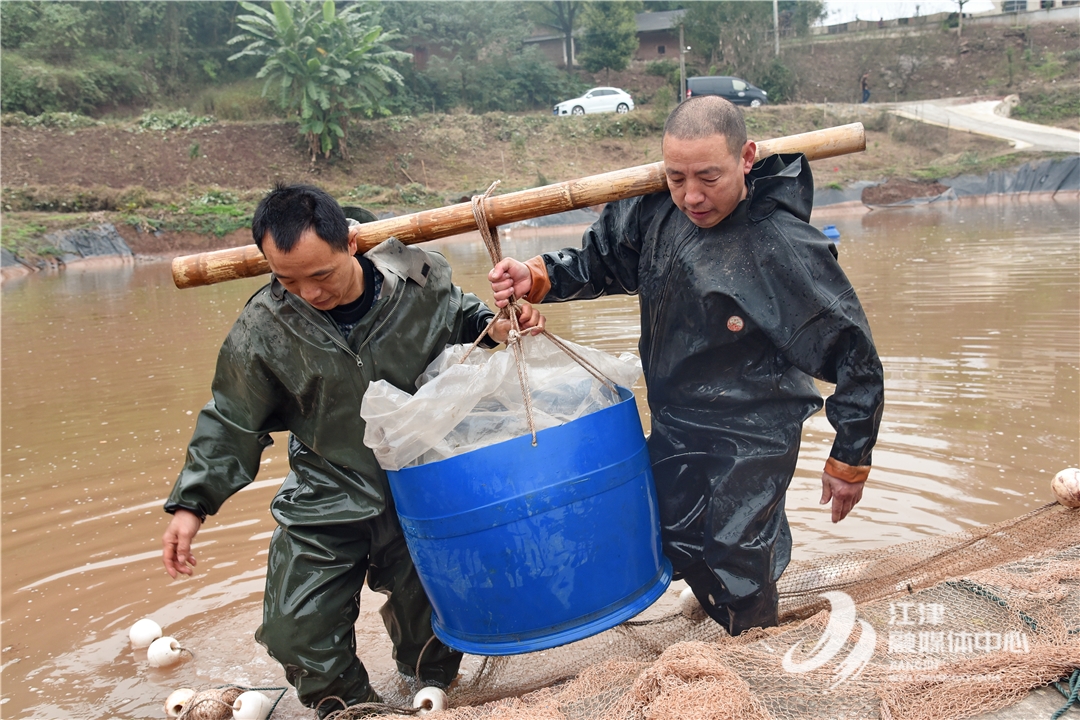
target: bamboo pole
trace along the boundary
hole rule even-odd
[[[666,190],[667,184],[662,161],[531,189],[490,197],[485,201],[488,219],[496,226],[523,220]],[[365,224],[350,229],[361,251],[366,251],[393,236],[407,245],[477,230],[470,202],[466,202]],[[179,288],[189,288],[268,273],[270,268],[255,244],[174,258],[172,265],[174,283]],[[802,153],[811,161],[865,150],[865,134],[861,122],[763,141],[757,144],[757,160],[775,154]]]

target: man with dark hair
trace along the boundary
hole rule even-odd
[[[354,630],[362,584],[388,596],[382,613],[399,671],[421,683],[446,687],[456,676],[461,656],[432,637],[430,607],[408,553],[383,470],[363,442],[364,424],[359,412],[364,392],[372,380],[383,379],[404,390],[414,390],[416,379],[447,345],[474,342],[494,315],[481,301],[452,284],[450,266],[442,256],[391,239],[360,255],[341,206],[323,190],[305,185],[279,185],[260,202],[253,219],[253,236],[274,272],[271,281],[248,301],[219,353],[211,400],[199,414],[184,466],[164,508],[173,516],[163,537],[163,561],[170,576],[191,574],[196,562],[190,546],[206,516],[217,512],[228,497],[255,479],[263,449],[272,443],[271,432],[289,431],[289,474],[270,507],[278,526],[270,542],[262,624],[255,637],[281,665],[303,704],[313,707],[331,696],[351,705],[379,700],[356,653]],[[522,327],[543,329],[544,318],[526,305],[519,316]],[[506,341],[510,321],[500,318],[489,333],[496,343]],[[343,707],[334,700],[318,707],[321,717]]]
[[[825,408],[837,435],[822,476],[821,504],[832,502],[832,522],[842,520],[860,500],[883,408],[883,373],[863,309],[836,259],[836,247],[808,223],[814,193],[810,168],[803,155],[770,156],[755,165],[756,144],[748,140],[740,111],[724,99],[706,95],[682,102],[666,120],[662,149],[669,191],[609,204],[583,238],[583,247],[545,253],[524,263],[506,258],[488,274],[499,306],[511,295],[534,302],[585,299],[607,294],[639,294],[641,325],[640,347],[653,426],[648,442],[658,494],[665,554],[709,614],[732,634],[778,623],[777,581],[790,560],[791,537],[784,509],[785,494],[795,471],[803,421],[823,407],[814,377],[837,385]]]

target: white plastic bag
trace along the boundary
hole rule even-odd
[[[372,449],[383,469],[396,470],[411,464],[425,464],[530,433],[513,351],[506,350],[490,353],[475,349],[462,364],[468,345],[449,346],[425,371],[417,381],[418,391],[412,396],[383,380],[371,383],[362,401],[361,415],[367,423],[363,442]],[[521,340],[532,397],[534,422],[537,431],[573,420],[619,402],[609,388],[544,336],[524,336]],[[630,388],[641,374],[641,361],[630,352],[617,356],[561,340],[616,385]]]

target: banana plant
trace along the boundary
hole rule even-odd
[[[386,112],[381,101],[389,95],[389,86],[402,83],[402,76],[391,65],[411,58],[408,53],[394,50],[386,44],[399,36],[385,31],[375,21],[376,14],[371,3],[351,4],[339,11],[332,0],[321,3],[298,0],[273,0],[269,10],[249,2],[239,3],[248,14],[237,17],[237,24],[244,32],[230,39],[229,44],[248,43],[228,60],[248,56],[266,58],[256,77],[266,79],[262,92],[266,97],[276,85],[280,106],[299,118],[299,131],[306,139],[313,163],[319,154],[328,159],[335,148],[345,159],[349,159],[348,126],[351,118],[357,116],[369,117]]]

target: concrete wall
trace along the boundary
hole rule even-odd
[[[1036,6],[1028,11],[1002,14],[982,15],[965,18],[965,25],[992,25],[1023,26],[1040,23],[1074,24],[1080,22],[1080,4],[1065,6],[1059,5],[1049,9],[1037,9],[1038,0],[1028,0],[1029,7]],[[1054,0],[1059,3],[1063,0]]]
[[[1042,10],[1054,8],[1074,6],[1080,5],[1077,0],[991,0],[994,9],[991,14],[1012,13]]]
[[[1021,26],[1047,22],[1065,24],[1080,23],[1080,0],[994,0],[994,10],[988,14],[972,15],[965,14],[964,25],[994,25]],[[844,34],[848,33],[899,30],[916,30],[941,26],[953,13],[945,12],[906,18],[895,18],[887,20],[874,20],[873,5],[867,5],[867,19],[825,26],[815,26],[811,28],[811,35],[816,36]],[[1053,3],[1053,7],[1041,8],[1043,2]],[[1016,7],[1023,8],[1017,12]]]

